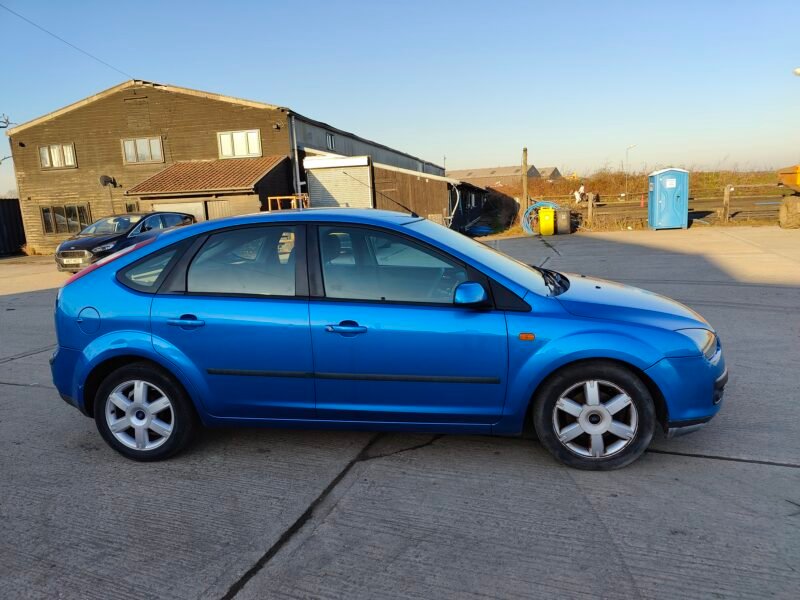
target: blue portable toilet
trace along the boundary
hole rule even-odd
[[[689,173],[684,169],[668,168],[653,172],[649,176],[648,207],[648,225],[652,229],[688,228]]]

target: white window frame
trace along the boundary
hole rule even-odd
[[[326,146],[329,151],[336,151],[336,139],[335,134],[326,131]]]
[[[250,129],[248,130],[240,130],[217,132],[218,152],[219,159],[262,157],[262,146],[260,129]],[[234,142],[234,134],[244,134],[247,147],[247,154],[236,154]],[[230,145],[233,155],[223,155],[223,136],[230,136]],[[254,138],[257,143],[257,148],[251,148],[251,142]]]
[[[162,136],[145,136],[147,137],[125,138],[121,139],[121,147],[124,164],[128,164],[132,165],[137,164],[142,164],[165,163]],[[143,140],[147,140],[149,150],[152,158],[152,152],[150,145],[153,140],[158,140],[161,155],[159,159],[139,159],[138,147],[137,142]],[[137,156],[137,160],[129,162],[125,148],[125,142],[134,142],[134,149]]]
[[[40,165],[41,169],[48,170],[70,169],[77,168],[77,159],[75,151],[74,143],[55,143],[38,146]],[[69,148],[71,152],[72,164],[66,165],[66,155],[64,148]],[[61,166],[54,166],[54,152],[58,152],[61,163]],[[42,160],[43,156],[43,150],[46,152],[48,164],[44,164]]]

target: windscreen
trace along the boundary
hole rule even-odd
[[[551,295],[551,290],[541,273],[531,267],[464,235],[425,219],[421,219],[405,225],[406,226],[441,242],[446,246],[471,258],[481,264],[529,290],[544,296]]]
[[[127,231],[137,224],[143,217],[139,215],[120,215],[99,220],[81,231],[79,235],[109,235],[119,233],[123,233]]]

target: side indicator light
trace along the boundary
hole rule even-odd
[[[518,339],[522,341],[534,341],[535,339],[535,334],[533,333],[527,332],[523,332],[518,335]]]

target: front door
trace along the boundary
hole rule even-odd
[[[198,379],[206,382],[206,389],[200,391],[209,412],[216,417],[300,419],[314,417],[313,368],[308,320],[308,299],[296,296],[297,282],[306,279],[304,258],[297,259],[295,248],[304,247],[303,228],[287,224],[242,227],[211,234],[185,269],[185,293],[156,295],[150,312],[155,349],[180,365],[199,370]]]
[[[324,420],[392,422],[491,424],[501,417],[505,395],[507,367],[507,340],[505,316],[501,311],[471,309],[453,306],[453,289],[470,275],[467,267],[450,257],[406,237],[378,229],[347,226],[322,226],[318,227],[319,255],[309,260],[319,260],[324,296],[311,299],[309,310],[314,359],[318,418]]]

